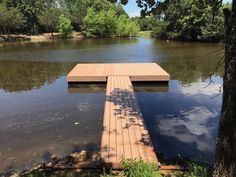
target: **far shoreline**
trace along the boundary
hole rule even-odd
[[[9,42],[26,42],[24,41],[32,42],[36,42],[34,43],[41,42],[46,42],[54,40],[58,40],[63,39],[60,33],[54,32],[53,35],[53,37],[51,33],[43,33],[35,35],[17,34],[10,34],[10,39],[8,35],[0,35],[0,43]],[[83,37],[85,36],[81,33],[83,32],[73,32],[71,36],[66,39],[69,39],[76,40],[85,38]]]
[[[69,37],[65,38],[63,38],[59,32],[54,32],[52,37],[52,33],[41,33],[36,35],[26,34],[10,34],[10,39],[8,34],[0,35],[0,44],[9,43],[28,42],[33,43],[44,42],[48,42],[62,40],[68,39],[69,40],[80,40],[90,38],[88,39],[93,39],[112,38],[131,38],[129,37],[121,37],[112,35],[105,37],[86,37],[82,32],[78,32],[74,31]],[[163,39],[152,37],[151,32],[152,31],[139,31],[136,37],[149,38],[151,38],[157,40],[169,42],[173,41],[176,42],[180,42],[207,43],[221,44],[225,42],[221,41],[215,41],[195,40],[191,40],[171,39]]]

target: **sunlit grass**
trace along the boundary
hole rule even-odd
[[[143,37],[151,37],[152,31],[139,31],[138,34],[138,36]]]

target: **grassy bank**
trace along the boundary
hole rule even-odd
[[[139,31],[137,36],[142,37],[152,37],[152,34],[151,36],[152,32],[153,31]]]

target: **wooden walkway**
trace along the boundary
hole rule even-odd
[[[148,163],[153,163],[158,165],[158,160],[153,147],[148,131],[146,127],[136,99],[133,87],[131,81],[168,81],[170,77],[163,69],[156,64],[153,63],[149,64],[79,64],[68,74],[67,78],[68,82],[103,82],[107,81],[106,97],[105,104],[102,136],[101,145],[101,158],[105,163],[107,165],[112,167],[113,169],[120,168],[120,161],[123,159],[141,159]]]
[[[143,159],[144,161],[157,164],[157,158],[155,153],[147,130],[144,124],[142,116],[135,97],[133,88],[129,76],[109,76],[107,84],[106,98],[104,114],[104,120],[103,124],[104,128],[102,135],[101,148],[101,157],[103,160],[114,168],[115,167],[119,168],[119,162],[123,159]]]

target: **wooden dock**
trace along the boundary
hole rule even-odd
[[[148,163],[158,164],[158,160],[153,147],[148,131],[146,127],[135,96],[134,90],[131,81],[167,81],[171,78],[168,73],[155,63],[144,63],[140,64],[78,64],[67,76],[67,82],[107,82],[105,106],[104,112],[103,129],[101,143],[101,158],[105,163],[107,165],[112,167],[113,169],[120,168],[120,161],[123,159],[141,159]]]
[[[77,64],[73,69],[67,76],[67,81],[70,82],[106,82],[108,76],[129,76],[132,82],[133,81],[169,81],[170,77],[168,73],[155,63],[119,63],[117,64]]]

